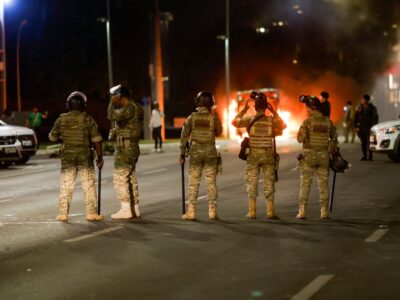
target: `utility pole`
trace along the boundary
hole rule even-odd
[[[160,111],[164,112],[164,98],[163,81],[162,60],[161,37],[160,18],[159,1],[155,0],[154,5],[154,10],[152,24],[153,22],[153,37],[154,35],[152,46],[152,63],[150,66],[150,75],[152,83],[152,100],[157,102],[159,106]],[[165,118],[161,118],[162,124],[162,131],[161,133],[163,141],[165,138]]]
[[[4,111],[7,107],[7,101],[6,80],[6,60],[5,29],[5,16],[4,12],[5,8],[4,5],[5,5],[4,1],[0,1],[0,11],[1,33],[1,38],[0,59],[0,81],[2,88],[2,98],[1,105]]]
[[[230,67],[229,52],[230,30],[230,0],[226,0],[226,26],[225,41],[224,39],[225,45],[225,82],[226,104],[226,130],[228,140],[230,138],[229,133],[229,116],[230,94]]]
[[[107,44],[108,64],[108,71],[109,85],[110,89],[113,85],[113,78],[112,59],[111,39],[110,16],[110,4],[109,0],[106,0],[107,8],[107,15],[106,26],[107,40]]]
[[[28,23],[29,22],[25,19],[21,21],[19,26],[17,40],[16,66],[17,86],[17,98],[18,112],[21,112],[22,108],[21,94],[20,81],[20,39],[22,27]]]

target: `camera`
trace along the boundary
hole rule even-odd
[[[319,109],[319,108],[321,104],[320,100],[317,97],[309,95],[301,95],[299,98],[299,102],[303,103],[307,106],[313,109]]]
[[[254,100],[255,100],[257,96],[259,93],[255,91],[252,91],[250,95],[250,98]]]
[[[303,103],[307,105],[311,99],[313,97],[309,95],[301,95],[299,98],[299,102]]]

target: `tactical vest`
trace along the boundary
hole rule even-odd
[[[137,124],[138,120],[135,117],[137,113],[137,110],[135,105],[131,102],[127,104],[130,105],[134,106],[135,111],[135,115],[132,118],[118,121],[115,122],[116,134],[117,139],[123,139],[134,140],[137,135],[138,135],[137,130]]]
[[[253,125],[251,126],[249,134],[250,142],[250,148],[263,148],[272,149],[272,140],[273,134],[272,121],[272,117],[263,116],[259,120],[255,121]]]
[[[89,150],[90,143],[89,132],[86,119],[86,113],[84,112],[80,113],[76,112],[68,112],[60,115],[60,126],[61,138],[63,142],[63,146],[65,150],[71,150],[76,149],[85,150]]]
[[[135,124],[135,128],[133,129],[132,130],[132,136],[135,140],[139,140],[141,137],[142,132],[143,128],[144,114],[143,108],[138,104],[137,103],[133,103],[133,104],[135,107],[135,114],[133,119],[134,119],[133,123]]]
[[[208,114],[192,113],[192,123],[191,140],[200,144],[213,143],[215,142],[215,136],[214,132],[215,132],[214,118],[212,114]]]
[[[309,143],[308,148],[313,150],[320,151],[327,150],[329,142],[330,136],[330,128],[331,124],[328,118],[310,118],[310,122],[308,128],[309,139]]]

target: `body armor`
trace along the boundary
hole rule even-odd
[[[132,135],[133,139],[139,141],[139,140],[141,137],[143,128],[144,114],[143,108],[139,105],[141,104],[135,103],[134,102],[132,103],[135,107],[135,114],[133,120],[134,118],[135,127],[133,130]]]
[[[62,134],[61,138],[62,138],[64,146],[64,150],[87,150],[89,152],[90,141],[89,137],[89,133],[86,122],[86,113],[82,112],[77,112],[73,111],[68,113],[62,114],[60,116],[60,130]]]
[[[137,131],[139,131],[137,127],[137,123],[138,121],[135,117],[127,119],[121,120],[115,122],[115,130],[117,142],[118,147],[119,146],[125,146],[122,144],[126,143],[130,144],[131,139],[133,142],[137,136],[138,135]],[[135,105],[131,102],[127,104],[135,107],[135,115],[136,117],[136,112],[137,110]]]
[[[308,130],[309,138],[309,144],[307,148],[318,151],[324,151],[328,150],[328,146],[330,138],[330,128],[331,124],[328,118],[311,118],[310,121]]]
[[[261,148],[272,149],[272,140],[273,136],[272,121],[272,117],[269,117],[266,116],[262,117],[254,123],[251,127],[249,132],[250,142],[250,148]]]
[[[211,113],[207,114],[203,113],[192,113],[192,122],[191,141],[202,144],[215,143],[214,126],[214,118]]]

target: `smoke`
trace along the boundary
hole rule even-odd
[[[329,91],[332,111],[331,116],[332,120],[337,123],[343,118],[343,107],[348,100],[355,104],[359,103],[362,94],[372,92],[377,78],[386,71],[392,60],[393,54],[393,47],[397,42],[397,28],[394,24],[400,19],[400,2],[394,0],[380,1],[367,0],[281,1],[265,1],[262,7],[257,6],[261,1],[249,0],[233,9],[233,19],[235,19],[235,11],[241,11],[240,25],[234,22],[236,35],[232,35],[231,66],[231,83],[232,91],[231,98],[236,98],[235,91],[242,90],[268,88],[278,88],[280,92],[280,108],[289,111],[298,118],[305,118],[305,107],[297,101],[301,94],[311,94],[319,97],[321,91]],[[220,72],[220,80],[216,86],[216,96],[221,110],[226,107],[224,84],[224,73]],[[268,29],[264,35],[255,33],[255,26],[263,26]],[[281,19],[285,25],[280,27],[272,25]],[[239,30],[247,23],[254,27]]]

